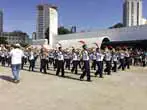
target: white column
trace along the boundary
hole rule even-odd
[[[58,32],[58,13],[57,9],[51,8],[49,10],[49,44],[52,48],[55,42],[55,37],[57,36]]]

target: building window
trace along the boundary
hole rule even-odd
[[[134,2],[132,2],[131,5],[131,24],[133,27],[134,23]]]
[[[137,25],[139,25],[139,1],[137,4]]]

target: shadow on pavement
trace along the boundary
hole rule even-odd
[[[9,76],[4,75],[0,75],[0,80],[4,80],[9,82],[13,82],[13,78]]]
[[[46,73],[42,73],[39,71],[30,71],[30,72],[42,74],[46,75],[57,76],[57,75],[50,72],[48,72],[45,74]],[[63,78],[75,80],[80,81],[80,79],[79,78],[69,77],[71,76],[66,76],[66,72],[65,71],[65,76]],[[27,69],[23,69],[25,71],[29,71]],[[78,75],[80,75],[79,73]],[[58,77],[60,77],[59,75]]]

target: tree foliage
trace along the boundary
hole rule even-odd
[[[19,44],[23,47],[26,47],[30,44],[22,42]]]
[[[68,34],[72,33],[72,31],[62,26],[63,27],[59,27],[58,30],[58,34],[61,35]],[[45,32],[44,35],[45,33],[45,39],[46,39],[50,40],[48,39],[49,33],[49,27],[48,27]]]
[[[27,35],[27,33],[20,31],[12,31],[14,32],[10,32],[9,35],[14,36],[20,36],[25,35],[23,36]]]
[[[58,30],[58,34],[61,35],[68,34],[72,33],[71,30],[68,29],[64,27],[59,27]]]
[[[7,39],[6,37],[0,37],[0,44],[8,44]]]

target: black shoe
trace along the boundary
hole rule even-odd
[[[66,77],[63,75],[61,75],[61,77]]]
[[[88,82],[92,82],[92,80],[88,79],[87,80]]]
[[[80,77],[80,81],[83,81],[83,78]]]

